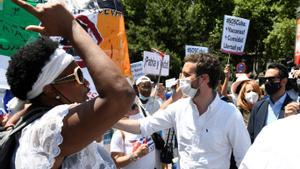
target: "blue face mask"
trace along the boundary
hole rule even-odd
[[[148,97],[146,97],[139,93],[139,98],[144,101],[146,101],[150,98]]]

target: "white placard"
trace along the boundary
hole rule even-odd
[[[132,63],[131,66],[131,70],[133,77],[134,82],[136,80],[140,77],[144,75],[145,75],[143,71],[143,61],[139,61],[139,62]]]
[[[189,45],[185,45],[185,56],[187,56],[191,54],[198,53],[208,53],[208,49],[207,47],[195,46]]]
[[[166,88],[170,88],[176,84],[176,78],[173,78],[165,80],[165,84]]]
[[[242,55],[244,52],[244,48],[247,36],[250,20],[245,19],[233,16],[224,15],[224,19],[223,32],[221,46],[221,50],[225,53],[229,53],[233,54]]]
[[[6,70],[7,70],[10,58],[11,57],[3,56],[5,55],[0,55],[0,89],[9,89],[9,88],[6,77]]]
[[[159,54],[151,52],[145,51],[144,50],[143,68],[145,74],[158,75],[159,75],[160,71],[161,60],[162,60],[161,56]],[[161,72],[161,76],[168,76],[169,74],[169,65],[170,59],[169,55],[165,55],[163,59],[163,62]]]

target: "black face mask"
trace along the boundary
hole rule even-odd
[[[272,82],[268,82],[266,83],[265,84],[265,89],[267,94],[269,95],[273,95],[274,94],[281,88],[280,83],[281,82],[274,82],[276,83]]]

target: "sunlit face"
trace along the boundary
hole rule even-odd
[[[64,100],[64,99],[72,103],[77,102],[77,103],[81,103],[87,100],[88,98],[87,94],[89,91],[88,83],[85,79],[83,84],[79,84],[76,80],[70,80],[72,81],[67,81],[63,83],[53,84],[52,85],[55,89],[57,93],[57,94],[61,96],[62,100]],[[74,73],[74,69],[75,69],[79,66],[74,62],[72,62],[59,76],[57,79],[59,79],[63,77],[65,77],[73,73]]]
[[[264,80],[271,81],[274,83],[277,82],[280,82],[280,77],[279,70],[277,69],[270,68],[272,69],[268,69],[265,74],[264,78],[266,79]]]
[[[151,93],[152,89],[152,85],[151,82],[147,81],[146,82],[142,82],[137,86],[138,88],[139,93],[146,97],[149,97]]]
[[[196,68],[197,64],[195,63],[190,62],[186,62],[183,67],[182,70],[180,79],[181,78],[190,78],[188,79],[192,80],[196,79]]]
[[[254,89],[252,85],[250,84],[246,84],[245,89],[245,93],[248,93],[252,91],[255,92],[257,91],[254,91]]]

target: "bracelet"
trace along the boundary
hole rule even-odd
[[[132,153],[133,154],[130,154],[129,160],[132,161],[137,161],[138,158]]]

